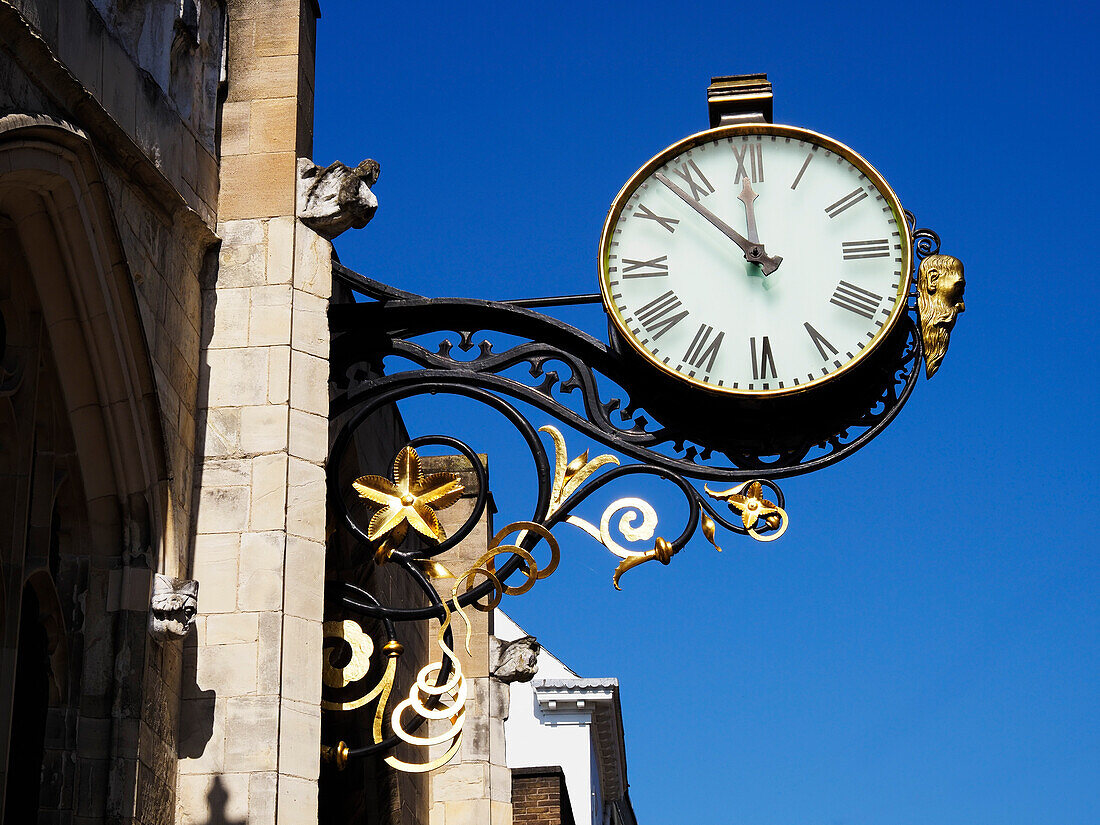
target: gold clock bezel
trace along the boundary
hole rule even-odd
[[[907,310],[912,274],[912,237],[899,198],[878,171],[860,155],[845,145],[827,136],[799,127],[772,124],[754,123],[718,127],[693,134],[673,144],[657,154],[632,175],[614,199],[604,224],[599,247],[598,270],[603,307],[619,333],[634,349],[662,372],[688,384],[717,394],[755,398],[767,398],[795,395],[816,389],[844,374],[870,355],[891,332],[899,319]],[[745,135],[762,135],[794,138],[816,144],[842,157],[866,176],[887,201],[893,213],[902,237],[902,274],[893,311],[868,344],[840,368],[811,382],[781,389],[751,390],[710,384],[689,376],[665,364],[652,355],[635,337],[620,315],[612,299],[609,281],[609,256],[611,240],[624,207],[641,183],[671,159],[699,145],[724,138]]]

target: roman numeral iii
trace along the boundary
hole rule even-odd
[[[760,348],[758,352],[756,337],[750,338],[750,346],[752,361],[753,376],[755,380],[768,379],[770,374],[770,378],[778,378],[773,354],[768,336],[762,336]]]
[[[836,289],[829,302],[853,313],[869,319],[874,318],[874,311],[882,300],[881,296],[850,283],[842,280]]]
[[[737,162],[737,167],[734,178],[736,183],[740,183],[747,175],[752,183],[758,183],[764,181],[764,170],[762,154],[762,144],[759,142],[743,143],[741,148],[734,144],[731,146]]]
[[[650,334],[655,341],[689,314],[686,310],[676,312],[681,306],[681,302],[671,289],[654,299],[642,307],[635,313],[635,317]]]
[[[642,278],[668,275],[667,256],[660,256],[653,259],[643,260],[623,259],[623,265],[621,274],[623,278]]]
[[[697,369],[702,369],[708,372],[713,370],[714,363],[724,338],[724,332],[719,332],[712,340],[713,328],[705,324],[701,324],[683,358],[684,363]]]
[[[855,260],[869,258],[888,257],[890,253],[888,239],[877,239],[879,240],[856,241],[842,242],[843,259],[848,260]]]
[[[716,191],[693,160],[688,160],[688,162],[673,170],[674,174],[683,179],[691,189],[690,194],[696,201],[700,201],[702,196],[708,195]],[[699,183],[695,182],[697,176]]]

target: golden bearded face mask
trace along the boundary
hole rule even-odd
[[[958,314],[966,310],[963,298],[965,288],[964,269],[961,261],[951,256],[938,254],[929,256],[921,263],[918,273],[918,304],[927,378],[931,378],[937,371],[947,351],[951,332]]]

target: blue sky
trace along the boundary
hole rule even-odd
[[[726,535],[720,556],[700,536],[667,567],[647,565],[626,575],[622,594],[611,589],[612,555],[567,525],[558,529],[565,557],[558,573],[504,608],[579,674],[620,678],[633,803],[642,824],[691,821],[753,825],[992,825],[1096,823],[1100,803],[1100,579],[1096,535],[1097,244],[1095,230],[1097,101],[1096,14],[1067,4],[556,3],[551,6],[326,2],[319,22],[315,161],[379,159],[379,211],[371,224],[336,241],[344,264],[378,279],[420,294],[499,298],[596,291],[596,246],[606,210],[626,178],[660,149],[708,125],[704,91],[711,75],[766,71],[775,86],[775,120],[824,132],[859,151],[886,176],[906,207],[967,265],[966,307],[939,375],[920,386],[888,432],[839,466],[783,483],[793,526],[770,546]],[[500,523],[527,517],[533,491],[515,443],[461,403],[407,409],[412,432],[453,431],[491,456]],[[562,310],[560,316],[602,338],[606,325],[599,308]],[[570,453],[597,446],[572,434]]]

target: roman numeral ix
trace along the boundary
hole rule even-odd
[[[843,260],[855,260],[869,258],[888,257],[890,253],[889,248],[889,243],[887,239],[880,239],[876,240],[842,242]]]
[[[861,316],[870,319],[874,317],[874,311],[882,300],[881,296],[845,281],[841,281],[830,300],[830,303]]]
[[[675,232],[675,226],[679,221],[675,219],[661,216],[653,212],[642,204],[639,204],[638,209],[634,214],[635,217],[650,219],[658,223],[671,233]]]
[[[702,323],[684,355],[683,361],[690,366],[709,372],[713,370],[714,363],[724,338],[724,332],[719,332],[712,340],[713,327]]]
[[[650,334],[655,341],[689,314],[686,310],[676,313],[681,306],[681,302],[673,291],[669,290],[651,301],[642,307],[635,313],[635,317]]]
[[[867,192],[861,187],[849,193],[839,200],[824,209],[830,218],[835,218],[850,207],[858,203],[867,197]]]
[[[660,256],[653,259],[645,260],[637,260],[624,258],[621,276],[625,278],[642,278],[668,275],[667,256]]]
[[[755,337],[750,338],[750,347],[752,359],[753,378],[757,380],[769,378],[769,369],[772,378],[777,378],[777,373],[771,346],[768,336],[763,336],[759,354],[757,348]]]
[[[759,142],[743,143],[739,150],[737,145],[730,144],[738,164],[734,179],[738,184],[747,175],[754,184],[764,181],[764,171],[762,155],[762,144]]]
[[[679,169],[673,169],[673,172],[687,183],[690,188],[692,197],[697,201],[700,201],[702,196],[708,195],[714,192],[714,188],[703,174],[694,161],[689,159],[686,164],[682,164]],[[695,176],[699,179],[700,183],[696,183]]]

